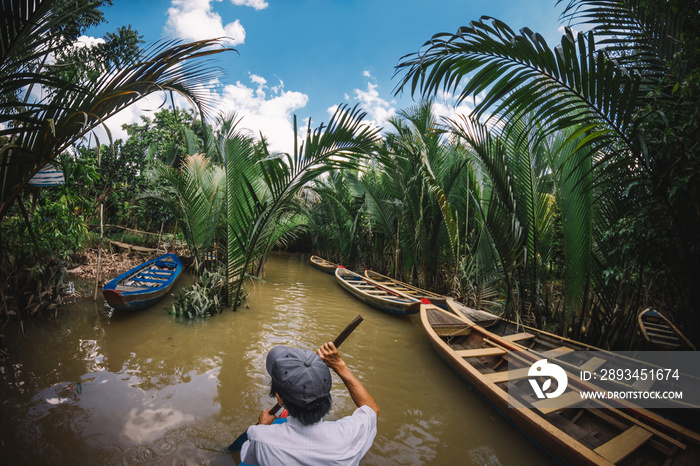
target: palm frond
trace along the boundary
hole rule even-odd
[[[116,113],[151,93],[167,90],[180,93],[195,103],[196,107],[205,113],[210,108],[202,89],[219,70],[205,60],[214,54],[229,50],[216,39],[194,42],[185,44],[173,41],[159,42],[143,53],[139,61],[118,68],[106,69],[96,80],[72,82],[62,80],[58,74],[46,72],[41,65],[41,60],[49,55],[58,42],[55,35],[64,14],[53,12],[51,8],[56,2],[46,0],[33,2],[13,1],[3,3],[3,19],[0,23],[0,30],[3,34],[0,40],[0,92],[2,98],[0,109],[0,136],[9,137],[11,142],[0,149],[1,164],[0,179],[0,219],[4,216],[12,202],[31,177],[47,163]],[[22,101],[8,96],[31,89],[37,87],[36,97],[30,97]],[[76,13],[72,10],[64,15]]]
[[[675,8],[671,2],[650,2],[642,0],[569,0],[560,18],[572,25],[589,25],[593,33],[602,38],[598,43],[621,65],[658,78],[664,72],[666,62],[672,59],[681,48],[681,35],[690,18],[682,8]],[[557,5],[565,3],[564,0],[558,0]]]
[[[645,91],[640,89],[641,77],[616,65],[603,51],[597,50],[594,33],[575,33],[569,28],[556,49],[550,49],[542,36],[525,28],[517,33],[505,24],[493,18],[484,17],[459,29],[456,34],[440,33],[427,42],[422,51],[402,57],[396,72],[405,74],[397,87],[397,93],[405,89],[427,96],[443,91],[458,95],[458,101],[484,93],[485,97],[475,105],[474,116],[478,119],[490,112],[492,117],[507,120],[516,116],[530,114],[546,134],[565,128],[582,124],[590,125],[588,144],[604,145],[614,140],[622,142],[627,148],[632,147],[630,131],[633,115]]]

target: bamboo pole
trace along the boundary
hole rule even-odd
[[[94,292],[93,301],[96,302],[97,300],[99,284],[100,275],[101,255],[102,246],[104,235],[104,219],[103,214],[104,200],[104,196],[100,196],[100,240],[98,246],[98,255],[96,269],[95,288]],[[101,148],[98,140],[97,150],[98,160],[98,169],[101,165]]]

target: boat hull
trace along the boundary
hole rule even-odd
[[[409,284],[378,273],[368,269],[366,269],[364,273],[365,277],[373,281],[393,290],[405,295],[408,295],[419,300],[424,299],[429,299],[431,303],[446,310],[448,309],[447,303],[448,297],[419,288]]]
[[[344,268],[339,266],[334,273],[340,286],[358,299],[379,310],[387,313],[404,315],[418,313],[420,306],[420,301],[415,299],[405,297],[393,292],[389,289],[384,288],[361,276]]]
[[[663,350],[691,350],[696,351],[695,347],[681,331],[667,318],[652,308],[647,308],[640,312],[638,316],[638,323],[645,341],[653,348],[657,348]]]
[[[338,264],[333,263],[322,258],[318,256],[312,255],[310,259],[311,264],[317,269],[329,274],[334,274]]]
[[[164,297],[171,289],[183,268],[181,262],[174,253],[169,253],[145,262],[113,279],[104,286],[103,294],[108,304],[115,309],[135,311],[148,308]]]
[[[447,313],[432,305],[423,304],[420,313],[421,321],[432,346],[440,357],[468,384],[483,398],[534,442],[564,464],[664,464],[666,456],[658,450],[661,437],[654,436],[654,442],[642,443],[633,447],[620,458],[615,457],[619,450],[606,448],[613,444],[622,446],[626,430],[663,432],[671,442],[683,437],[684,446],[673,459],[675,464],[697,464],[698,454],[698,435],[687,431],[640,408],[635,411],[635,419],[626,413],[603,406],[596,409],[576,408],[576,404],[556,410],[544,411],[527,407],[508,397],[509,379],[514,372],[509,372],[509,364],[503,365],[503,359],[516,360],[520,357],[510,350],[511,344],[461,316]],[[526,373],[530,363],[526,361],[523,366]],[[519,383],[527,383],[526,378],[519,378]],[[645,421],[654,419],[648,425]]]

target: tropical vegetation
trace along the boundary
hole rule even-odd
[[[94,51],[66,47],[88,23],[102,20],[98,8],[108,2],[84,2],[68,16],[75,26],[56,30],[67,19],[58,2],[42,2],[17,25],[11,25],[19,34],[1,47],[6,57],[0,66],[3,126],[1,207],[3,268],[33,270],[35,283],[60,274],[60,266],[88,235],[86,224],[94,223],[100,202],[109,222],[168,232],[187,244],[197,284],[181,291],[170,313],[179,317],[199,317],[242,305],[247,281],[263,278],[265,259],[272,249],[295,246],[353,268],[368,267],[432,290],[458,297],[469,305],[608,348],[627,349],[634,338],[636,313],[650,305],[665,311],[693,338],[700,329],[700,250],[698,126],[700,119],[700,3],[696,0],[572,0],[562,4],[565,32],[555,48],[528,28],[517,31],[495,18],[480,18],[452,33],[435,34],[419,51],[403,56],[396,68],[397,90],[418,97],[416,105],[398,112],[381,134],[365,123],[362,109],[340,106],[327,124],[300,132],[295,121],[291,153],[272,154],[264,137],[245,133],[236,114],[208,121],[198,117],[208,106],[195,92],[211,71],[189,65],[216,51],[216,40],[190,44],[161,44],[143,51],[136,31],[122,27]],[[100,122],[141,95],[163,87],[185,94],[195,102],[196,115],[172,107],[127,128],[129,139],[85,144],[84,136]],[[25,184],[42,165],[58,160],[72,184],[30,194]],[[433,98],[446,95],[461,105],[474,100],[472,113],[439,118]],[[55,298],[55,288],[40,298],[11,298],[13,313],[33,313]],[[3,299],[28,278],[13,271],[3,282]],[[59,74],[48,73],[47,56],[54,56],[65,66]],[[30,99],[31,85],[47,89],[44,100]],[[48,253],[56,257],[51,267],[39,267],[36,261]],[[59,234],[42,220],[62,222]]]
[[[435,35],[420,51],[403,57],[396,71],[402,77],[398,89],[427,96],[446,91],[455,95],[458,101],[484,93],[468,120],[446,122],[452,131],[470,144],[471,129],[485,122],[499,135],[521,134],[516,140],[525,140],[532,148],[550,146],[550,171],[544,172],[565,184],[554,191],[561,213],[564,255],[564,324],[560,331],[610,346],[624,345],[640,307],[649,304],[665,308],[693,334],[699,329],[698,288],[700,257],[696,244],[700,233],[699,198],[693,183],[698,177],[697,128],[698,47],[700,18],[697,1],[675,0],[664,2],[640,0],[608,1],[574,0],[564,5],[563,19],[573,26],[589,28],[583,33],[568,27],[560,43],[552,50],[541,36],[526,28],[518,32],[494,18],[481,18],[455,32]],[[506,270],[512,265],[533,263],[533,227],[521,223],[522,217],[500,216],[502,228],[522,243],[517,256],[503,256],[500,261],[507,292],[514,289]],[[533,220],[538,215],[527,186],[518,189],[518,173],[512,171],[491,182],[507,182],[516,195],[498,199],[502,203],[513,202],[512,210],[526,209]],[[500,169],[516,168],[504,163]],[[531,282],[527,292],[535,291]]]

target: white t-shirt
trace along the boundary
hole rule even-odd
[[[290,416],[287,423],[280,424],[251,426],[248,430],[248,440],[241,449],[241,460],[247,464],[264,466],[273,465],[358,465],[361,459],[371,447],[377,431],[377,415],[369,406],[361,406],[351,415],[335,421],[322,421],[309,426],[304,426],[297,420]]]

